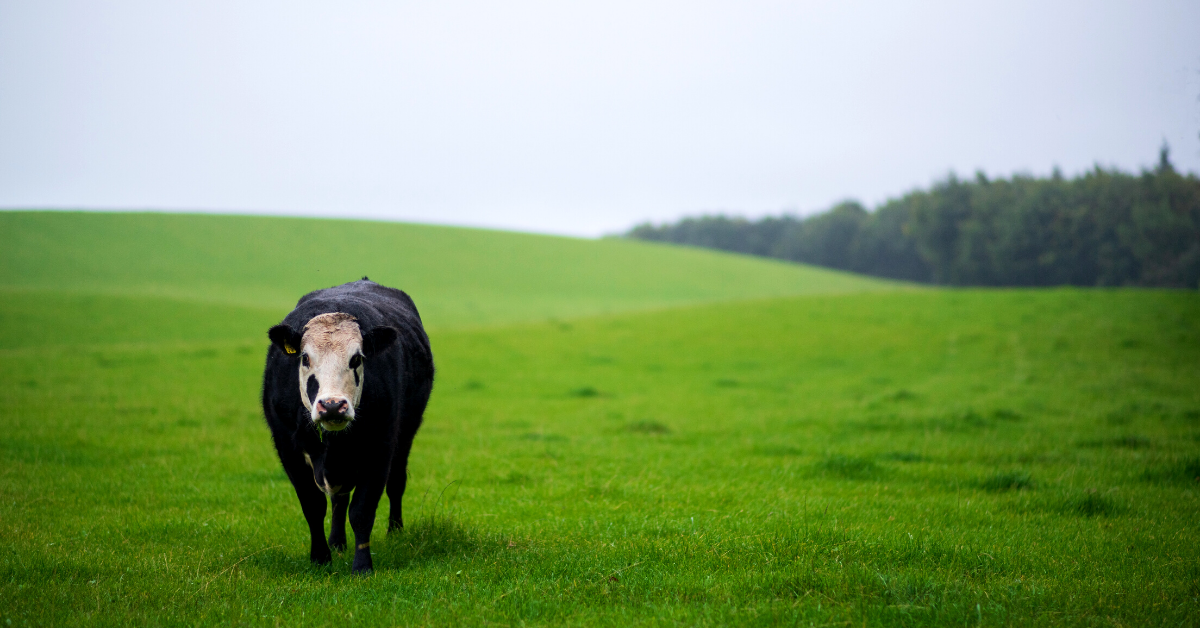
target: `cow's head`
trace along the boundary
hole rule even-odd
[[[287,324],[273,326],[269,332],[272,342],[292,356],[298,356],[299,394],[313,421],[327,431],[338,431],[346,428],[355,417],[355,411],[361,398],[364,382],[364,359],[387,349],[396,340],[396,330],[391,327],[377,327],[364,332],[355,317],[345,313],[328,313],[316,316],[306,324],[302,335]]]

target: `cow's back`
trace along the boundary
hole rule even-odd
[[[403,291],[378,284],[365,277],[361,280],[311,292],[300,298],[295,308],[284,320],[299,330],[315,315],[332,312],[343,312],[356,316],[364,329],[385,325],[396,327],[401,330],[406,327],[414,327],[423,331],[422,322],[416,307],[411,298]]]

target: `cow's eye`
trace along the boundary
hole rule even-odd
[[[307,368],[310,364],[309,356],[305,353],[301,355],[301,361],[303,366]]]
[[[350,358],[349,363],[349,369],[357,369],[362,363],[362,358],[361,354],[356,354]]]

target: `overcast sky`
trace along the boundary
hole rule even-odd
[[[639,222],[717,211],[754,216],[785,211],[811,214],[847,197],[872,205],[945,175],[1048,173],[1055,164],[1071,175],[1099,164],[1133,170],[1152,165],[1165,139],[1180,170],[1200,171],[1200,1],[1168,2],[661,2],[185,2],[71,2],[2,0],[0,4],[0,207],[197,210],[368,217],[582,235],[613,233]]]

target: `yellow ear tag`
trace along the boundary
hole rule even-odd
[[[297,353],[297,350],[290,345],[285,343],[284,348],[287,354],[293,354]]]

